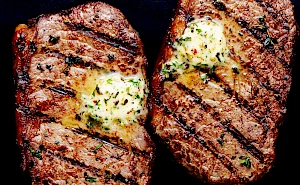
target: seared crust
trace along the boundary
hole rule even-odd
[[[150,113],[152,118],[151,124],[155,132],[170,149],[177,161],[185,167],[189,173],[208,183],[235,184],[253,182],[263,177],[272,167],[275,157],[275,145],[278,134],[278,129],[284,121],[286,110],[286,103],[292,80],[291,75],[294,53],[293,53],[297,32],[293,9],[293,5],[288,0],[280,1],[258,1],[196,0],[180,0],[176,12],[155,65],[151,83]],[[167,77],[164,75],[163,68],[176,52],[175,44],[183,35],[188,23],[194,20],[200,19],[207,16],[214,20],[218,20],[224,27],[224,34],[231,53],[230,59],[241,66],[239,73],[226,66],[218,66],[209,78],[209,83],[201,80],[201,75],[207,71],[193,71],[187,74]],[[252,166],[248,168],[241,164],[244,157],[240,156],[248,156]]]
[[[143,49],[143,45],[139,37],[121,12],[117,9],[101,2],[96,2],[81,5],[55,14],[40,15],[36,18],[29,20],[27,25],[22,24],[17,27],[13,39],[13,49],[15,57],[14,64],[14,75],[16,82],[16,108],[17,142],[20,147],[23,160],[22,169],[29,170],[32,180],[32,184],[131,184],[149,184],[154,156],[154,145],[144,126],[148,113],[146,106],[147,95],[140,100],[144,106],[137,123],[123,126],[118,125],[116,130],[104,131],[87,129],[78,111],[80,103],[79,95],[91,86],[95,75],[104,75],[108,73],[116,73],[126,77],[135,76],[145,81],[145,92],[148,88],[148,81],[146,77],[147,62]],[[70,119],[74,123],[63,125],[65,119]],[[122,136],[126,135],[126,141]]]

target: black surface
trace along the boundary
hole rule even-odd
[[[15,142],[15,127],[13,107],[14,100],[13,91],[12,64],[12,59],[11,40],[15,26],[20,23],[25,23],[27,19],[32,18],[44,13],[54,13],[63,9],[67,9],[73,6],[86,2],[83,0],[30,0],[6,1],[0,0],[0,15],[1,65],[1,83],[2,107],[4,119],[0,119],[2,126],[1,134],[2,148],[1,152],[2,160],[2,167],[4,171],[3,182],[8,180],[9,184],[19,184],[26,185],[31,183],[26,176],[21,174],[19,166],[20,158]],[[103,0],[120,9],[132,25],[139,33],[144,44],[145,52],[147,56],[149,64],[148,74],[151,75],[154,63],[159,51],[164,36],[166,32],[175,7],[176,7],[177,0]],[[273,168],[264,178],[253,184],[257,185],[268,184],[293,184],[297,183],[299,175],[299,154],[298,152],[300,144],[298,130],[300,122],[297,118],[299,109],[298,107],[300,94],[299,89],[300,84],[299,77],[300,69],[298,55],[294,64],[292,88],[289,97],[286,121],[280,129],[280,134],[277,142],[276,153],[277,157]],[[172,156],[157,142],[157,155],[153,170],[152,185],[175,184],[190,184],[188,185],[203,184],[199,180],[187,174],[183,168],[178,165],[172,160]],[[294,0],[296,17],[300,23],[300,1]],[[300,48],[297,48],[296,54],[300,52]],[[158,138],[153,137],[154,141]]]

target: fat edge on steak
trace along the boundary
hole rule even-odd
[[[235,184],[253,182],[261,178],[272,168],[275,158],[275,146],[279,127],[283,123],[286,112],[286,104],[291,84],[292,63],[294,55],[294,46],[297,32],[292,3],[287,0],[281,1],[257,0],[253,1],[209,0],[180,0],[156,63],[150,85],[150,114],[152,119],[151,123],[153,130],[169,149],[178,163],[184,166],[189,173],[199,178],[205,183]]]
[[[144,126],[148,113],[147,105],[148,89],[148,81],[146,77],[147,60],[144,54],[142,41],[121,12],[117,9],[101,2],[94,2],[85,4],[54,14],[41,15],[28,21],[28,24],[21,24],[16,27],[13,39],[15,90],[17,141],[22,157],[21,169],[29,171],[33,184],[149,184],[150,180],[155,147]]]

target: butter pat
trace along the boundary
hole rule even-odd
[[[111,73],[111,74],[100,76],[96,81],[95,86],[93,91],[88,94],[82,93],[81,98],[81,109],[84,114],[87,118],[87,126],[92,128],[100,124],[105,130],[109,130],[114,125],[121,125],[138,124],[139,118],[144,117],[147,113],[146,106],[145,106],[147,97],[146,88],[146,84],[145,80],[136,76],[123,76],[117,73]]]
[[[163,66],[162,73],[166,74],[171,73],[175,73],[182,74],[196,69],[203,68],[214,68],[225,63],[229,53],[226,43],[226,39],[224,33],[224,29],[223,25],[214,20],[209,17],[204,17],[204,18],[195,20],[189,23],[182,36],[173,44],[174,50],[173,55],[170,60],[166,62]],[[165,76],[168,77],[168,75]]]

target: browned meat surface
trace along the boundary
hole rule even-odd
[[[266,0],[245,1],[219,0],[180,0],[175,14],[157,60],[151,82],[150,114],[152,118],[151,124],[155,132],[172,152],[176,161],[185,167],[189,173],[208,183],[237,184],[257,181],[270,171],[275,159],[275,147],[279,129],[283,122],[286,112],[286,104],[292,80],[291,76],[294,46],[297,33],[294,15],[293,6],[289,0],[272,1]]]
[[[143,45],[139,37],[121,12],[117,9],[101,2],[95,2],[82,5],[54,14],[42,15],[16,27],[13,39],[14,63],[14,76],[16,84],[15,96],[16,106],[17,142],[22,155],[21,169],[29,171],[33,184],[150,184],[155,145],[144,127],[148,114],[147,104],[148,86],[146,75],[147,62],[143,49]]]

